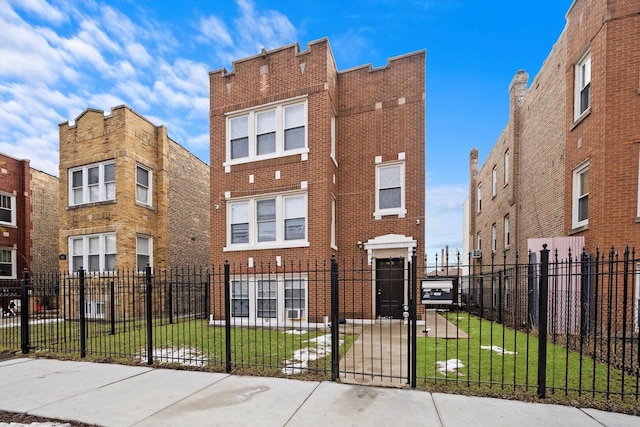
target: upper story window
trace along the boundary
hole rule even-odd
[[[260,198],[255,198],[232,202],[228,203],[227,228],[227,238],[228,244],[226,250],[238,250],[263,248],[308,246],[307,233],[307,194],[287,194]]]
[[[115,200],[115,165],[114,161],[108,161],[69,169],[69,205],[74,206],[91,203]]]
[[[335,115],[332,114],[331,119],[331,150],[330,155],[334,162],[337,164],[336,153],[336,119]]]
[[[478,232],[476,238],[477,236],[476,243],[476,248],[477,250],[481,250],[482,248],[482,241],[481,234],[482,233]]]
[[[151,206],[152,204],[152,172],[150,169],[137,165],[136,168],[136,202],[146,205]]]
[[[504,154],[504,184],[507,185],[509,181],[509,150],[506,150]]]
[[[5,279],[16,279],[16,252],[14,249],[2,248],[0,250],[0,278]]]
[[[493,224],[491,228],[491,248],[493,253],[495,253],[497,250],[497,235],[496,224]]]
[[[69,252],[71,255],[69,268],[73,273],[82,267],[89,272],[97,272],[114,271],[116,268],[116,241],[114,233],[100,234],[77,236],[69,238]]]
[[[307,152],[307,102],[298,100],[291,102],[261,108],[252,111],[232,114],[227,119],[227,157],[225,165],[236,164]]]
[[[4,225],[15,226],[16,224],[16,196],[8,194],[0,193],[0,224]]]
[[[574,107],[574,119],[577,119],[590,108],[590,99],[591,67],[591,54],[589,51],[575,66],[575,84]]]
[[[405,203],[405,166],[404,162],[396,163],[381,164],[376,167],[376,210],[373,215],[377,218],[386,215],[397,215],[402,218],[406,214]]]
[[[492,197],[495,197],[497,194],[497,166],[494,166],[492,170]]]
[[[480,185],[478,185],[477,190],[477,213],[480,213],[482,210],[482,186]]]
[[[587,163],[574,170],[573,175],[573,186],[572,209],[572,228],[575,228],[588,225],[588,209],[589,187],[589,164]]]

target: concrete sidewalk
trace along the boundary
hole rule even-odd
[[[640,426],[640,418],[595,410],[506,400],[434,393],[413,390],[274,378],[253,377],[130,366],[30,358],[18,358],[0,362],[0,410],[23,413],[62,420],[72,420],[104,426],[304,426],[347,425],[360,426],[375,425],[476,426],[537,426],[541,425],[602,426]]]

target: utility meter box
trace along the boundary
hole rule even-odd
[[[444,279],[439,279],[431,278],[421,280],[421,296],[422,304],[427,305],[448,305],[453,304],[454,281],[450,278]]]

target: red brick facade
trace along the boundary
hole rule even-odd
[[[270,264],[275,270],[290,263],[328,260],[333,254],[338,259],[367,259],[401,257],[407,260],[415,248],[419,260],[423,257],[424,227],[425,85],[425,51],[391,59],[386,67],[375,69],[365,66],[345,71],[337,71],[328,40],[322,39],[309,44],[306,51],[300,51],[298,45],[287,46],[234,62],[232,71],[217,70],[210,73],[211,109],[211,197],[212,262],[219,263],[226,261],[249,270]],[[271,110],[283,115],[290,105],[303,105],[306,115],[303,126],[306,133],[304,146],[291,150],[278,146],[282,134],[275,132],[278,149],[267,155],[258,155],[253,144],[258,144],[258,113]],[[275,238],[258,232],[258,202],[273,198],[277,204],[297,196],[304,198],[304,224],[303,237],[291,242],[286,235],[286,207],[278,208]],[[404,194],[400,209],[378,209],[376,203],[376,170],[389,166],[381,174],[400,175]],[[249,118],[249,155],[236,159],[229,149],[235,130],[232,119],[243,123],[247,114]],[[231,224],[236,207],[249,215],[246,235],[231,236]],[[371,298],[371,289],[363,289],[363,297],[369,299],[371,309],[359,314],[369,318],[375,316],[376,309]],[[309,308],[324,302],[308,300]],[[273,241],[265,245],[263,238]]]
[[[508,262],[516,260],[513,248],[517,248],[521,257],[527,257],[527,239],[563,236],[584,236],[586,249],[591,252],[597,247],[623,247],[640,243],[638,175],[640,163],[640,0],[576,0],[567,13],[567,23],[538,74],[527,89],[528,78],[524,72],[517,72],[510,89],[510,121],[484,163],[478,170],[476,149],[471,153],[469,198],[470,212],[468,240],[470,249],[477,249],[478,232],[482,239],[483,262],[489,263],[491,254],[491,228],[495,223],[497,238],[496,261],[501,263],[505,254]],[[578,111],[580,99],[576,94],[577,78],[590,84],[590,100]],[[579,196],[574,195],[574,173],[588,169],[588,185]],[[504,244],[504,218],[508,214],[511,245],[507,248]],[[588,208],[577,214],[577,197],[583,198],[588,192]],[[503,181],[505,151],[509,151],[509,183]],[[497,168],[497,196],[492,195],[492,172]],[[584,78],[580,66],[590,60],[590,78]],[[482,211],[478,212],[478,186],[482,187]]]

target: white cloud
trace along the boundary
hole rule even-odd
[[[253,50],[255,54],[263,47],[269,49],[277,47],[281,45],[295,41],[296,33],[295,27],[290,22],[287,17],[276,11],[268,10],[261,14],[257,13],[253,2],[249,0],[238,0],[237,3],[242,15],[234,21],[236,29],[241,41],[240,45],[244,46],[248,49]]]
[[[199,29],[201,33],[198,37],[198,41],[205,43],[208,43],[216,45],[228,46],[232,46],[233,42],[230,34],[224,22],[214,16],[209,16],[211,17],[201,19],[199,25]]]
[[[463,184],[458,185],[446,185],[431,187],[427,186],[426,195],[426,248],[427,262],[432,263],[435,259],[436,253],[440,259],[441,251],[445,246],[449,246],[450,252],[455,252],[456,249],[462,250],[463,217],[463,203],[467,196],[467,186]]]
[[[45,20],[54,24],[59,24],[65,21],[65,17],[66,16],[43,0],[15,0],[12,2],[20,8],[36,15],[41,19]]]

